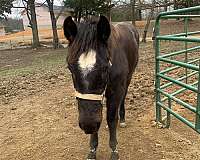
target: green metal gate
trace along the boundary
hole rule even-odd
[[[189,31],[189,25],[194,21],[200,20],[200,6],[176,10],[168,12],[163,12],[159,14],[156,20],[155,25],[155,42],[156,78],[155,86],[156,96],[156,121],[168,127],[170,126],[171,116],[172,115],[199,133],[200,133],[200,66],[200,31]],[[183,32],[179,33],[169,34],[161,34],[161,21],[177,21],[178,18],[180,23],[182,21]],[[168,48],[163,49],[161,45],[165,46],[165,43],[169,43]],[[184,49],[178,49],[182,45]],[[172,49],[172,51],[168,51],[168,49]],[[173,24],[171,27],[173,28]]]

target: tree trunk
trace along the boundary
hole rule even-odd
[[[57,22],[59,18],[64,11],[65,10],[65,6],[62,6],[61,10],[59,12],[56,17],[56,22]]]
[[[167,8],[167,6],[168,0],[165,0],[165,4],[164,9],[166,13],[167,11],[168,6]]]
[[[112,0],[108,0],[108,11],[107,16],[109,21],[111,22],[111,6]]]
[[[151,10],[147,19],[147,23],[146,23],[143,35],[142,42],[146,43],[146,39],[148,30],[151,20],[153,16],[155,3],[157,1],[153,0],[152,3]]]
[[[135,6],[136,0],[131,0],[131,4],[132,14],[132,23],[135,27],[136,16],[135,15]]]
[[[141,21],[142,19],[142,10],[139,9],[138,12],[138,20]]]
[[[50,14],[52,26],[53,36],[53,45],[54,49],[60,48],[59,47],[59,42],[57,30],[57,24],[53,8],[53,0],[52,1],[48,0],[46,0],[48,4]]]
[[[30,16],[31,20],[31,25],[33,38],[33,42],[32,47],[35,48],[39,47],[40,46],[38,32],[37,22],[35,10],[35,0],[28,0],[28,7],[30,8],[30,12],[31,18]]]
[[[79,13],[77,8],[75,8],[74,11],[74,19],[77,23],[78,21],[78,15]]]
[[[78,13],[78,22],[82,21],[81,20],[82,14],[82,10],[80,8],[80,11]]]
[[[178,9],[178,5],[177,0],[174,0],[174,10]]]
[[[138,0],[139,5],[138,14],[138,18],[141,22],[142,18],[142,6],[141,8],[142,3],[141,0]]]

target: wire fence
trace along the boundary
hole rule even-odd
[[[24,48],[31,48],[33,43],[32,33],[31,30],[26,30],[24,31],[12,34],[6,35],[1,35],[0,38],[0,50],[7,50],[11,49],[11,50],[15,49]],[[50,29],[42,29],[40,30],[39,31],[39,36],[40,42],[42,47],[53,47],[53,41],[52,30]],[[58,34],[60,42],[63,46],[65,46],[67,45],[67,41],[64,37],[63,32],[62,34],[62,29],[58,29]]]

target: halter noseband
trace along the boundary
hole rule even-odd
[[[77,91],[75,91],[75,97],[87,100],[95,100],[102,101],[104,96],[105,91],[104,90],[103,94],[98,95],[100,94],[84,94],[80,93]]]

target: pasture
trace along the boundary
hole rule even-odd
[[[66,159],[71,160],[80,160],[85,159],[88,152],[88,136],[81,131],[78,125],[77,114],[77,107],[74,95],[70,73],[66,68],[66,60],[67,50],[63,49],[55,50],[42,48],[37,50],[25,49],[8,50],[0,51],[0,159],[5,160],[62,160]],[[133,77],[126,100],[126,114],[127,128],[118,128],[118,135],[120,159],[125,160],[157,160],[196,160],[200,159],[200,139],[197,133],[177,120],[173,118],[171,128],[169,129],[163,129],[155,126],[155,117],[154,113],[155,109],[154,84],[154,70],[155,66],[153,44],[150,40],[145,44],[141,43],[139,64]],[[108,131],[106,127],[105,113],[99,136],[99,146],[97,154],[97,160],[103,160],[108,159],[110,152],[108,141]],[[192,22],[192,26],[198,28],[198,23]],[[171,48],[170,44],[166,43],[164,47]],[[173,30],[178,30],[179,26],[178,24],[176,28],[172,26]],[[163,32],[167,30],[163,29]]]

